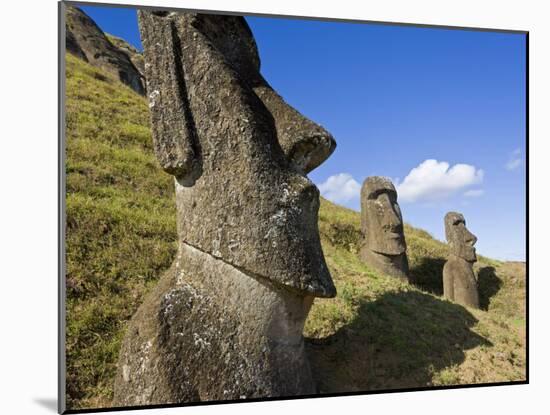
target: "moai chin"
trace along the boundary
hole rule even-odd
[[[178,253],[170,269],[146,298],[130,322],[120,353],[114,393],[114,406],[142,405],[314,394],[316,389],[305,353],[302,333],[305,320],[315,297],[333,297],[337,293],[322,253],[318,229],[319,191],[305,175],[325,160],[335,148],[335,141],[330,134],[286,104],[261,76],[258,52],[250,29],[242,17],[168,12],[139,11],[138,16],[144,54],[154,148],[163,169],[175,177],[178,232]]]
[[[368,178],[364,181],[361,191],[361,225],[363,236],[363,243],[361,251],[361,259],[376,269],[383,273],[403,279],[408,280],[409,271],[403,225],[403,220],[397,200],[397,193],[395,187],[387,177],[373,176]]]
[[[479,299],[477,281],[473,269],[473,264],[477,261],[476,252],[474,246],[477,240],[476,236],[471,233],[466,227],[466,223],[463,215],[456,212],[448,212],[445,217],[445,230],[446,236],[449,246],[449,257],[444,266],[443,273],[443,281],[444,297],[460,304],[475,308],[479,308]]]

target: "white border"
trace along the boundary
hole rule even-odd
[[[0,344],[3,413],[54,413],[57,377],[57,192],[57,5],[55,0],[29,0],[17,2],[12,0],[3,4],[1,31],[2,129],[0,145],[2,192],[0,212],[2,242],[0,274],[2,278],[0,309],[3,329]],[[550,234],[546,217],[548,186],[548,119],[549,35],[548,14],[543,1],[469,0],[456,1],[400,0],[368,2],[353,0],[323,2],[308,0],[247,1],[243,0],[134,0],[127,3],[204,9],[446,25],[524,30],[530,31],[530,178],[531,352],[531,385],[302,400],[142,411],[136,413],[250,414],[295,411],[314,414],[339,412],[449,414],[477,413],[514,414],[546,406],[549,343],[547,324],[549,283],[550,277],[545,265],[546,235]]]

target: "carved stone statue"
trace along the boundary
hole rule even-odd
[[[403,220],[397,200],[397,193],[395,187],[388,178],[377,176],[371,176],[364,181],[361,191],[361,226],[364,240],[360,255],[362,260],[382,273],[404,279],[408,279],[409,270],[406,252],[406,245],[403,228]]]
[[[473,269],[473,263],[477,261],[476,252],[474,246],[477,240],[476,236],[471,233],[466,227],[466,223],[463,215],[455,212],[448,212],[445,217],[445,228],[446,236],[449,246],[449,258],[444,267],[443,272],[443,279],[444,297],[463,305],[475,308],[479,308],[479,300],[477,282]]]
[[[249,27],[241,17],[169,12],[140,11],[138,17],[145,57],[147,86],[155,152],[164,170],[175,177],[179,250],[171,268],[161,279],[130,321],[120,354],[113,403],[120,406],[312,394],[316,389],[304,350],[302,329],[314,297],[334,297],[336,292],[321,249],[318,227],[319,191],[305,175],[325,160],[335,148],[335,140],[322,127],[306,119],[282,100],[261,76],[257,47]]]

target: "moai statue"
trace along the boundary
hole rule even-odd
[[[363,236],[363,243],[360,255],[363,261],[383,273],[403,279],[408,280],[409,271],[401,211],[397,202],[397,193],[395,187],[388,178],[377,176],[371,176],[364,181],[361,191],[361,225]]]
[[[443,275],[443,281],[444,297],[463,305],[475,308],[479,308],[479,298],[476,278],[473,269],[473,263],[477,261],[476,252],[474,246],[477,240],[476,236],[471,233],[466,227],[464,216],[462,214],[454,212],[450,212],[445,215],[445,230],[446,236],[449,246],[449,260],[444,264]]]
[[[242,17],[169,12],[139,11],[138,17],[145,58],[146,76],[155,152],[163,169],[175,177],[178,232],[178,253],[169,271],[164,275],[130,321],[120,354],[114,392],[114,406],[141,405],[315,394],[316,389],[304,348],[303,325],[315,297],[333,297],[337,293],[322,253],[318,228],[319,191],[305,175],[332,154],[336,144],[329,133],[291,108],[271,88],[261,75],[258,51],[250,29]]]

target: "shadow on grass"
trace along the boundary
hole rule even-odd
[[[358,304],[357,315],[351,323],[339,329],[334,335],[321,339],[306,339],[306,345],[314,376],[317,381],[320,393],[327,393],[430,386],[433,373],[464,361],[465,351],[480,345],[492,346],[490,342],[472,331],[471,327],[477,323],[476,318],[462,306],[438,299],[431,295],[410,291],[389,293],[372,302],[363,301]]]
[[[418,264],[411,268],[410,273],[411,274],[413,283],[419,288],[424,291],[430,292],[439,295],[443,295],[443,270],[446,260],[445,258],[434,258],[424,257]]]
[[[488,310],[491,298],[499,291],[502,285],[502,280],[496,275],[495,268],[491,266],[481,268],[478,272],[478,284],[480,307],[483,310]]]

